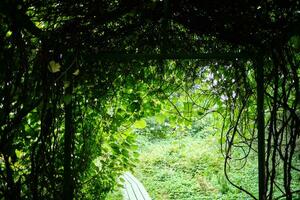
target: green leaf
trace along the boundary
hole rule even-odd
[[[100,159],[99,158],[95,158],[97,159],[93,160],[94,165],[97,166],[100,170],[102,168],[102,164]]]
[[[53,60],[49,62],[48,68],[51,73],[56,73],[60,71],[61,65]]]
[[[123,149],[122,151],[122,155],[126,156],[124,157],[129,157],[129,151],[127,149]]]
[[[164,123],[166,118],[167,117],[161,114],[159,114],[155,116],[155,121],[160,124]]]
[[[20,159],[22,156],[23,152],[17,149],[16,148],[15,153],[18,159]]]
[[[70,81],[64,81],[64,89],[68,88],[70,85]]]
[[[137,152],[134,152],[133,155],[134,158],[137,158],[141,155]]]
[[[73,71],[73,75],[75,76],[78,76],[80,72],[80,70],[78,68],[77,71],[76,69],[74,73]]]
[[[10,37],[12,35],[12,31],[7,31],[6,36],[6,37]]]
[[[136,121],[133,126],[138,129],[144,129],[147,125],[147,124],[145,120],[141,119],[141,120]]]
[[[131,149],[135,151],[138,150],[138,145],[133,145],[132,144]]]
[[[198,109],[197,113],[200,117],[201,116],[205,113],[203,111],[199,110]]]

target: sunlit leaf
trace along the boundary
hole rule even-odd
[[[65,89],[69,87],[70,86],[70,82],[68,81],[64,81],[64,87]]]
[[[12,31],[7,31],[6,33],[6,37],[10,37],[12,35]]]
[[[166,118],[167,117],[161,114],[159,114],[155,116],[155,121],[160,124],[164,123]]]
[[[147,125],[147,124],[145,120],[141,119],[141,120],[136,121],[133,126],[138,129],[144,129]]]
[[[75,76],[78,76],[80,72],[80,70],[78,68],[77,71],[76,69],[74,73],[73,71],[73,75]]]
[[[23,152],[20,150],[17,149],[16,148],[15,153],[18,159],[19,157],[19,160],[22,156]]]
[[[61,65],[53,60],[49,62],[48,68],[51,73],[56,73],[60,71]]]

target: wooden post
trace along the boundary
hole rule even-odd
[[[256,72],[257,94],[257,123],[258,145],[258,165],[259,175],[258,179],[259,183],[259,200],[266,200],[266,190],[265,169],[265,133],[264,128],[265,124],[264,119],[264,73],[263,60],[262,55],[258,55],[258,56],[255,61],[256,68]]]
[[[69,78],[67,74],[66,76],[66,80],[67,84],[65,84],[64,108],[65,110],[65,124],[64,145],[64,164],[63,185],[63,199],[66,200],[72,200],[73,198],[73,189],[72,170],[71,166],[72,156],[72,145],[74,128],[73,128],[72,101],[72,77]]]

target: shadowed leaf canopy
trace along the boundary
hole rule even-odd
[[[0,151],[1,177],[0,188],[6,199],[17,199],[22,195],[34,199],[42,199],[52,195],[53,200],[61,197],[62,182],[68,179],[64,186],[71,190],[73,174],[69,174],[73,160],[78,174],[86,172],[88,161],[101,150],[105,153],[112,149],[114,157],[124,150],[128,156],[127,148],[133,144],[134,138],[129,136],[118,144],[119,137],[111,134],[123,121],[138,120],[135,124],[136,128],[144,129],[147,125],[139,113],[143,99],[133,89],[145,91],[143,83],[147,81],[156,86],[165,78],[173,90],[176,84],[181,85],[181,80],[175,80],[176,76],[196,76],[196,71],[194,65],[174,63],[164,66],[172,68],[174,73],[165,73],[162,63],[164,59],[194,59],[225,60],[235,61],[227,65],[223,63],[210,68],[212,73],[223,75],[224,91],[239,93],[240,103],[230,107],[233,115],[239,110],[239,116],[247,116],[247,108],[252,108],[247,104],[255,105],[255,87],[249,87],[255,78],[247,76],[256,73],[252,63],[240,62],[239,57],[253,58],[258,55],[266,70],[261,73],[261,83],[267,88],[260,93],[265,93],[271,115],[267,125],[269,129],[267,150],[268,154],[266,166],[268,174],[269,199],[272,199],[273,186],[276,187],[275,176],[279,167],[269,156],[278,157],[286,169],[283,195],[292,198],[291,177],[292,161],[297,140],[299,136],[299,117],[298,113],[300,96],[299,89],[299,56],[294,52],[299,52],[300,4],[298,0],[233,0],[229,1],[213,0],[74,0],[0,0],[0,134]],[[126,155],[121,162],[114,162],[118,157],[105,160],[112,165],[107,167],[108,173],[92,182],[91,174],[78,176],[92,185],[89,189],[105,194],[110,191],[114,182],[120,171],[116,170],[111,173],[110,169],[119,169],[116,163],[129,163]],[[239,119],[230,121],[231,127],[227,133],[227,163],[235,135],[239,132]],[[127,105],[119,109],[118,118],[114,119],[113,106],[104,103],[115,101],[120,104],[123,100]],[[75,128],[73,122],[86,136],[76,143],[71,137]],[[290,142],[286,142],[286,149],[271,145],[274,137],[274,144],[282,145],[278,138],[289,138],[284,136],[286,132],[290,134]],[[94,148],[92,153],[84,148],[96,145],[99,140],[108,142],[99,151]],[[60,152],[65,143],[63,139],[70,139],[64,153],[69,159],[64,159]],[[24,161],[22,170],[15,170],[14,162]],[[92,134],[99,120],[103,125],[96,130],[101,134]],[[153,91],[158,96],[163,94],[162,87]],[[188,102],[183,106],[187,113],[192,107]],[[76,179],[76,188],[81,188],[81,179]],[[19,159],[24,151],[28,159]],[[154,107],[155,102],[149,101],[148,107]],[[66,126],[69,135],[62,133]],[[112,180],[102,184],[99,180],[108,180]],[[161,106],[157,106],[155,112],[159,112]],[[135,113],[134,120],[128,116]],[[91,188],[96,182],[98,188]],[[105,98],[110,95],[115,100]],[[100,164],[103,160],[99,159],[96,163]],[[84,142],[92,143],[85,146]],[[84,166],[81,161],[86,161]]]

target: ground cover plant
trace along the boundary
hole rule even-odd
[[[221,151],[221,139],[220,131],[221,127],[215,127],[220,123],[214,123],[214,118],[210,116],[195,123],[191,127],[175,131],[168,123],[157,123],[153,117],[147,120],[147,126],[142,129],[136,129],[135,132],[138,135],[137,140],[139,147],[139,157],[138,162],[133,170],[133,174],[141,181],[153,199],[160,200],[189,200],[212,199],[228,200],[237,199],[252,199],[247,194],[243,193],[228,182],[224,174],[224,158]],[[228,173],[232,180],[257,195],[258,194],[257,185],[257,158],[254,153],[248,156],[247,164],[240,162],[236,163]],[[122,189],[118,187],[118,190],[111,193],[109,199],[122,199]],[[299,181],[300,175],[293,172],[293,178]],[[292,186],[296,189],[300,186],[298,181]],[[238,154],[243,154],[242,150]]]
[[[191,200],[210,199],[251,199],[230,185],[226,180],[223,169],[224,163],[224,158],[220,152],[220,148],[217,136],[209,136],[205,138],[197,138],[189,136],[185,136],[180,138],[170,139],[152,144],[148,144],[142,151],[140,162],[137,166],[135,173],[143,182],[153,199],[174,199],[182,200],[187,199]],[[243,175],[235,176],[231,171],[230,176],[233,176],[234,181],[240,184],[243,183],[247,189],[257,188],[257,162],[254,158],[252,163],[243,169]],[[257,194],[257,190],[252,192]]]

